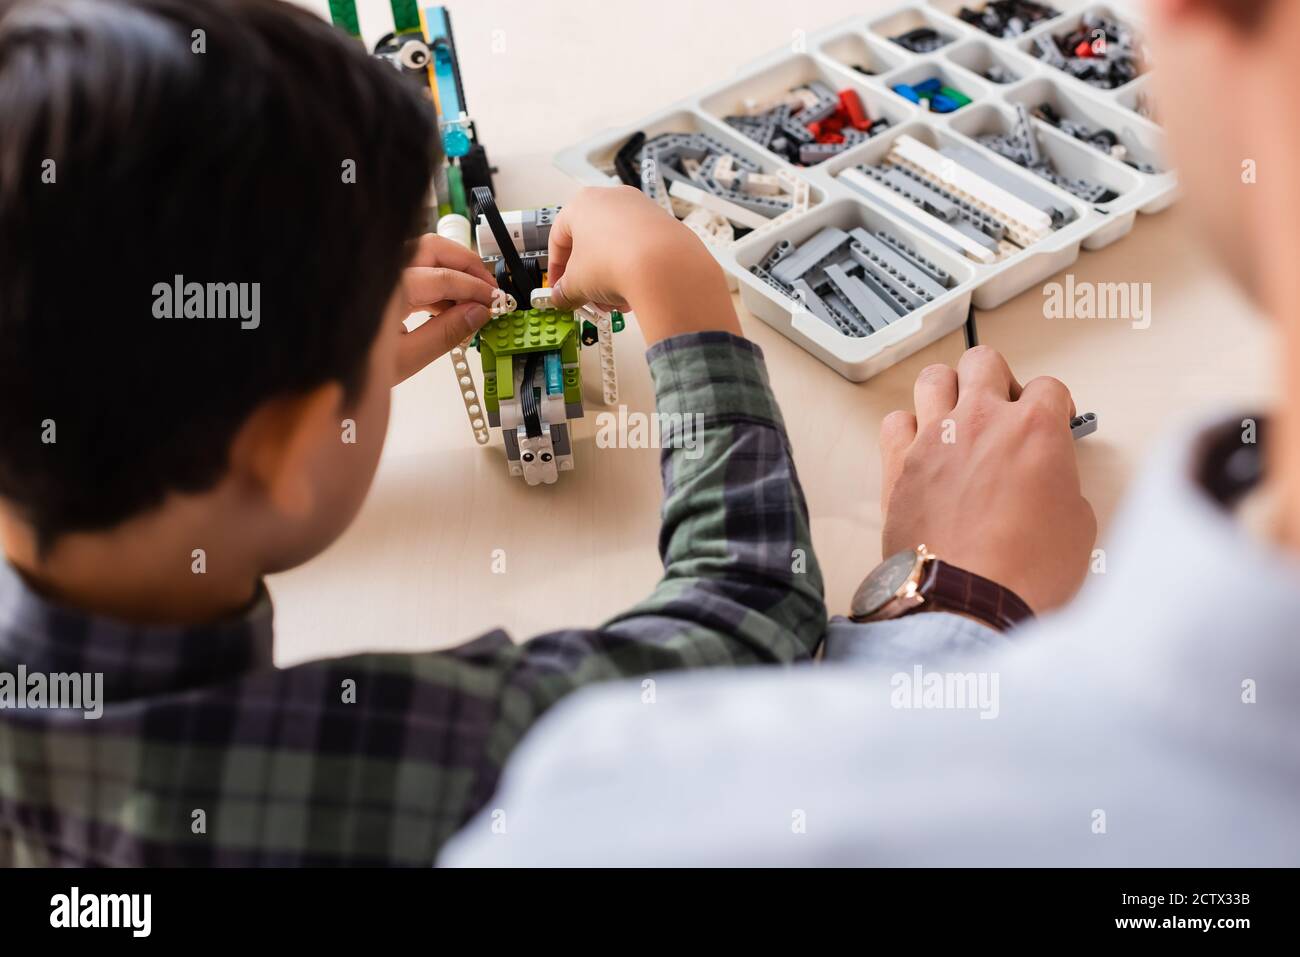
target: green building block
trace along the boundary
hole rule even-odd
[[[390,4],[392,11],[396,34],[418,33],[422,34],[417,0],[391,0]]]
[[[955,101],[959,107],[968,105],[972,102],[970,98],[956,89],[945,86],[941,88],[940,93]]]
[[[478,333],[478,346],[485,380],[484,405],[489,412],[499,411],[499,400],[512,398],[514,394],[513,357],[532,353],[558,351],[565,365],[578,362],[578,322],[571,311],[526,309],[492,318]],[[569,370],[565,369],[565,401],[579,401],[571,396]]]
[[[329,0],[329,9],[332,22],[337,27],[355,38],[360,39],[361,35],[355,0]]]
[[[458,165],[449,165],[446,170],[451,211],[472,220],[465,191],[462,171]]]
[[[511,355],[542,351],[561,350],[566,362],[577,358],[576,322],[571,311],[536,309],[521,309],[492,319],[479,331],[480,344],[488,346],[497,354]]]
[[[582,400],[581,391],[581,372],[578,367],[564,369],[564,398],[566,405],[580,404]]]
[[[496,356],[496,370],[497,394],[498,400],[513,398],[513,366],[514,356],[510,354]]]

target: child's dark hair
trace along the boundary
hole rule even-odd
[[[69,531],[105,529],[160,503],[167,493],[205,491],[224,474],[231,438],[253,410],[268,399],[338,380],[352,397],[364,381],[367,359],[430,184],[437,139],[430,103],[392,69],[368,57],[358,43],[309,13],[275,0],[0,0],[0,494],[35,531],[42,548]],[[257,328],[239,318],[157,318],[157,285],[187,282],[261,285]]]

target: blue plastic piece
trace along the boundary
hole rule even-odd
[[[561,394],[563,390],[563,383],[561,355],[557,352],[549,352],[544,355],[544,368],[546,380],[546,390],[548,395]]]
[[[939,113],[949,113],[958,109],[961,104],[940,92],[943,86],[942,81],[937,78],[930,78],[916,84],[897,84],[892,87],[895,92],[914,103],[919,103],[924,99],[929,101],[929,107],[932,112]]]
[[[462,110],[459,94],[455,81],[454,56],[444,36],[434,43],[434,70],[438,88],[440,103],[445,115],[456,117]]]
[[[439,116],[445,150],[449,157],[460,157],[468,154],[472,144],[468,135],[467,124],[460,121],[465,109],[457,76],[454,44],[451,35],[446,9],[440,6],[425,7],[424,17],[428,32],[428,41],[433,57],[433,72],[438,94]]]
[[[466,124],[458,123],[445,123],[443,130],[443,142],[445,154],[452,158],[458,158],[468,155],[472,146],[471,138],[465,128]]]
[[[895,92],[914,103],[920,103],[920,95],[910,84],[895,84],[892,88]]]

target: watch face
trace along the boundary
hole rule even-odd
[[[851,606],[851,616],[856,619],[867,618],[877,613],[891,600],[895,598],[908,581],[918,562],[918,555],[915,550],[909,549],[898,553],[885,560],[862,582],[854,596]]]

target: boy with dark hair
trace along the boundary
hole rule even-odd
[[[583,683],[668,669],[807,659],[825,627],[819,570],[795,573],[792,553],[812,554],[805,506],[758,348],[742,340],[721,271],[695,236],[632,189],[584,190],[552,227],[551,266],[558,305],[615,301],[634,309],[647,340],[660,411],[705,414],[704,449],[664,451],[664,580],[647,600],[598,629],[558,631],[517,647],[500,631],[443,654],[361,656],[275,669],[270,603],[261,578],[312,558],[347,528],[366,494],[384,440],[391,388],[484,324],[496,285],[473,253],[432,235],[410,242],[431,176],[435,134],[427,104],[396,76],[318,18],[272,0],[8,0],[0,9],[0,544],[0,864],[430,864],[442,842],[488,799],[503,761],[529,725],[558,698]],[[86,693],[77,711],[52,693],[73,684]],[[410,334],[401,320],[425,308],[435,316]]]

